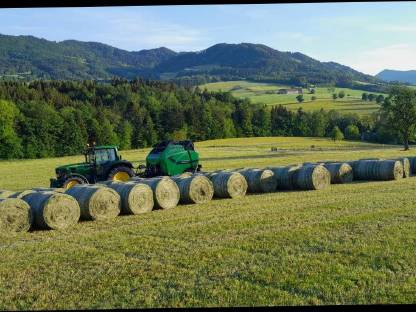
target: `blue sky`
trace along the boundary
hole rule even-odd
[[[71,39],[102,42],[113,46],[131,51],[154,48],[164,46],[177,51],[192,51],[201,50],[217,43],[239,43],[244,42],[261,43],[282,51],[299,51],[321,61],[335,61],[369,74],[375,74],[385,68],[404,70],[416,69],[416,3],[408,2],[389,2],[369,3],[327,3],[293,4],[235,5],[199,5],[177,6],[78,8],[0,9],[0,33],[10,35],[30,35],[56,41]]]

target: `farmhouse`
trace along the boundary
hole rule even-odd
[[[289,89],[280,89],[276,92],[279,94],[303,94],[303,92],[302,88],[291,88]]]

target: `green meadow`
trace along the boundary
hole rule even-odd
[[[120,216],[112,221],[98,222],[81,222],[66,231],[39,231],[15,234],[0,234],[0,310],[76,309],[162,307],[198,307],[295,305],[416,303],[416,258],[414,252],[416,239],[416,177],[396,181],[374,182],[357,182],[341,185],[333,185],[321,191],[282,191],[266,194],[250,194],[240,199],[215,199],[208,203],[197,205],[181,205],[170,210],[158,210],[135,216]],[[268,137],[214,140],[196,143],[204,170],[239,167],[259,167],[297,163],[318,160],[346,160],[370,157],[393,157],[416,154],[414,150],[403,152],[400,147],[348,141],[336,142],[322,138],[289,138]],[[0,189],[22,190],[36,186],[47,186],[49,177],[53,176],[55,166],[83,160],[82,156],[48,159],[9,161],[0,161]],[[148,149],[121,152],[123,157],[138,164],[143,162]]]
[[[362,101],[361,97],[364,92],[370,93],[366,91],[344,88],[334,88],[334,91],[330,88],[320,87],[315,88],[315,94],[309,94],[308,89],[303,89],[304,102],[300,103],[296,100],[296,94],[282,94],[270,93],[283,88],[290,88],[290,86],[268,83],[263,83],[244,81],[228,81],[222,82],[210,83],[198,86],[202,89],[206,88],[209,91],[229,91],[235,96],[239,98],[248,98],[254,103],[262,103],[268,105],[277,105],[281,104],[292,110],[296,110],[300,107],[308,111],[318,110],[322,108],[326,110],[334,109],[344,113],[357,113],[363,115],[367,115],[378,110],[379,106],[376,102]],[[345,98],[333,100],[332,93],[338,93],[344,90]],[[312,100],[313,95],[316,99]],[[378,95],[379,93],[373,93]]]

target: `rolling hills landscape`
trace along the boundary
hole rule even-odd
[[[155,5],[1,9],[0,17],[0,310],[65,310],[215,307],[327,306],[360,305],[378,310],[383,304],[416,304],[416,72],[381,69],[414,67],[412,38],[416,6],[384,3],[320,3],[224,5],[189,4],[178,6]]]
[[[176,52],[164,47],[153,49],[130,52],[101,43],[70,40],[58,42],[41,39],[31,36],[18,36],[0,35],[0,76],[4,78],[17,78],[29,80],[38,78],[49,79],[89,79],[106,80],[116,76],[128,79],[139,77],[155,79],[172,79],[178,81],[185,79],[195,79],[199,82],[206,82],[224,80],[238,80],[242,79],[286,83],[297,85],[305,83],[326,84],[332,83],[340,86],[349,87],[359,82],[366,84],[381,84],[380,80],[372,76],[364,74],[346,66],[332,62],[321,62],[299,52],[282,52],[261,44],[253,44],[249,43],[233,44],[220,43],[201,51],[193,52]]]

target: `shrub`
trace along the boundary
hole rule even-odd
[[[356,125],[350,124],[352,125],[348,125],[345,130],[345,137],[348,139],[352,140],[356,140],[360,139],[360,133],[359,129]]]
[[[342,132],[338,127],[339,126],[335,126],[332,131],[331,133],[331,137],[334,141],[343,140],[344,138],[344,136]]]

